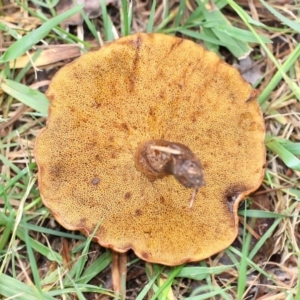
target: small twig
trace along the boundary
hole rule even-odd
[[[164,152],[176,155],[180,155],[181,153],[181,151],[179,150],[174,149],[167,147],[161,146],[151,145],[150,148],[156,150],[163,152]]]
[[[291,185],[284,186],[277,188],[267,189],[263,191],[259,191],[251,194],[251,196],[255,196],[262,195],[277,191],[289,188],[296,188],[300,186],[300,185],[294,184],[289,184]]]
[[[20,105],[15,111],[12,117],[7,120],[9,121],[3,122],[0,126],[0,130],[3,130],[10,126],[16,121],[19,119],[23,112],[25,112],[28,108],[28,107],[24,105]]]
[[[34,71],[35,77],[36,80],[37,78],[37,72],[42,70],[40,69],[38,69],[35,65],[29,52],[30,51],[26,51],[26,54],[31,64]]]
[[[191,199],[189,208],[193,208],[192,207],[195,201],[198,190],[198,187],[196,187],[193,191]]]

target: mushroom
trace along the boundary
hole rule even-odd
[[[52,80],[47,95],[51,103],[47,124],[37,138],[35,152],[38,169],[39,188],[43,202],[51,211],[59,223],[71,230],[80,230],[89,236],[100,222],[94,238],[101,245],[123,254],[131,248],[142,260],[172,266],[204,259],[228,247],[236,237],[238,228],[237,210],[240,202],[261,184],[265,169],[264,124],[256,93],[235,68],[222,61],[216,54],[208,51],[191,41],[161,34],[144,34],[140,33],[122,38],[106,45],[98,51],[88,53],[61,69]]]

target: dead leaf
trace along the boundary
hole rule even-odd
[[[252,57],[246,56],[248,57],[239,60],[239,63],[237,67],[241,73],[242,77],[248,82],[252,85],[254,85],[259,81],[260,81],[263,75],[261,71],[260,70],[260,66],[255,62],[250,58]]]
[[[39,56],[35,61],[34,63],[35,67],[38,67],[52,64],[62,60],[74,58],[80,56],[80,51],[79,46],[74,45],[70,45],[70,46],[63,47],[57,46],[59,47],[52,47],[51,49],[43,50]],[[10,64],[10,68],[24,68],[29,62],[29,56],[25,55],[20,57],[15,61],[11,61]],[[29,55],[33,56],[35,52],[33,52]]]

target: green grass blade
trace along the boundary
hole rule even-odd
[[[0,286],[1,296],[3,296],[12,299],[33,300],[39,299],[48,300],[54,300],[56,299],[52,297],[47,294],[48,293],[43,293],[42,296],[38,293],[34,286],[30,286],[16,279],[6,275],[7,274],[1,274],[0,277]]]
[[[83,236],[78,234],[74,234],[66,232],[58,231],[52,229],[39,226],[29,223],[27,223],[26,226],[28,230],[32,231],[39,232],[43,233],[47,235],[52,235],[66,238],[80,240],[86,240],[86,237]]]
[[[49,260],[54,261],[60,264],[62,263],[62,259],[61,255],[44,245],[32,238],[29,238],[31,247],[36,251],[49,259]],[[18,228],[17,230],[17,234],[18,238],[25,242],[26,235],[23,228]]]
[[[255,270],[257,271],[268,278],[272,280],[272,282],[276,282],[274,278],[269,275],[265,270],[260,267],[247,257],[245,259],[249,265],[250,266]],[[241,258],[242,258],[243,254],[238,250],[232,246],[229,246],[228,249],[228,251],[230,251],[234,254]]]
[[[85,246],[81,254],[78,259],[75,263],[72,269],[69,273],[71,275],[72,270],[74,273],[74,278],[76,282],[80,279],[81,276],[84,269],[85,263],[86,265],[88,251],[89,249],[91,240],[89,239],[88,238],[85,242]]]
[[[32,2],[43,7],[50,9],[54,8],[57,4],[58,4],[59,0],[46,0],[46,2],[45,4],[45,0],[41,1],[37,0],[31,0],[31,2]]]
[[[180,0],[179,6],[176,17],[175,18],[173,26],[176,28],[177,27],[181,24],[184,12],[185,12],[186,5],[186,1],[184,0]]]
[[[285,148],[293,154],[296,155],[300,155],[300,143],[295,143],[285,139],[281,138],[276,138],[277,141]]]
[[[0,161],[4,163],[2,164],[5,165],[9,166],[9,168],[11,168],[16,174],[20,174],[21,173],[21,169],[5,156],[1,154],[0,155]]]
[[[33,46],[42,40],[53,28],[66,19],[78,12],[83,8],[83,5],[77,5],[71,9],[49,20],[42,25],[37,29],[29,33],[23,37],[12,44],[7,50],[0,58],[0,64],[16,59],[23,54]]]
[[[226,47],[229,46],[225,41],[225,43],[214,37],[209,36],[200,32],[196,32],[192,30],[186,29],[179,29],[178,31],[183,34],[190,37],[200,40],[202,40],[205,42],[206,42],[222,46]]]
[[[80,291],[82,294],[83,292],[90,293],[94,293],[106,295],[110,297],[109,299],[112,299],[113,295],[110,291],[103,288],[92,285],[85,284],[85,285],[78,284],[77,287]],[[54,290],[54,289],[48,292],[48,296],[49,295],[56,297],[55,299],[71,299],[68,297],[69,298],[64,297],[56,298],[59,296],[74,294],[77,296],[77,292],[76,288],[72,287],[73,288],[61,288]],[[33,299],[31,300],[37,300],[37,298]],[[86,300],[86,297],[83,299]]]
[[[288,167],[297,171],[300,171],[300,160],[283,146],[279,143],[276,139],[269,135],[267,135],[266,138],[266,147],[271,150],[280,157],[280,158]]]
[[[188,18],[185,23],[186,25],[194,23],[199,24],[199,22],[202,22],[204,18],[203,15],[203,10],[207,1],[202,2],[204,3],[201,2],[191,15]]]
[[[65,43],[72,43],[76,42],[81,44],[88,48],[92,47],[91,46],[88,42],[82,41],[81,39],[65,30],[61,28],[57,27],[53,27],[53,32],[57,35],[56,37],[61,40]],[[16,1],[20,6],[32,16],[37,18],[44,22],[46,22],[49,20],[45,14],[40,10],[36,12],[20,2],[21,1],[16,0]]]
[[[237,289],[237,300],[241,300],[243,299],[243,295],[246,288],[247,278],[247,277],[248,255],[252,236],[250,232],[246,232],[246,218],[244,218],[244,226],[243,241],[242,245],[243,245],[242,251],[242,255],[240,265],[238,269],[239,274],[238,278]],[[255,220],[254,217],[251,221],[250,227],[253,228]]]
[[[296,19],[294,22],[283,15],[279,13],[279,12],[266,2],[264,0],[260,0],[261,3],[276,17],[284,24],[291,28],[292,29],[296,32],[299,33],[300,31],[300,27],[299,18],[297,23]]]
[[[153,300],[157,299],[160,294],[171,285],[174,279],[180,272],[184,266],[185,265],[179,265],[181,266],[174,267],[172,271],[169,275],[167,279],[162,286],[160,286],[151,299],[152,300]]]
[[[24,230],[25,234],[25,241],[27,253],[29,261],[29,263],[33,277],[35,285],[40,294],[42,295],[42,289],[40,276],[39,276],[37,263],[32,249],[29,236],[28,231],[27,229]]]
[[[136,299],[137,300],[143,300],[147,298],[147,294],[152,286],[153,285],[160,274],[161,273],[158,273],[154,276],[153,276],[145,286],[141,292],[139,294]]]
[[[167,31],[166,27],[167,27],[170,22],[176,17],[176,9],[175,9],[171,11],[169,15],[164,18],[160,24],[156,27],[154,31],[157,32],[164,32],[165,30]],[[174,31],[174,29],[171,30]]]
[[[248,258],[252,260],[254,257],[266,242],[267,239],[271,237],[274,231],[279,224],[282,220],[282,216],[281,218],[277,218],[272,225],[273,226],[270,226],[263,236],[258,240],[253,248],[249,254]]]
[[[222,42],[227,44],[226,46],[228,49],[235,57],[240,58],[247,56],[250,53],[251,49],[247,43],[243,41],[233,38],[229,35],[228,34],[224,34],[224,32],[218,30],[217,26],[229,26],[227,20],[223,14],[218,10],[207,11],[207,9],[204,9],[203,12],[205,18],[207,22],[207,26],[209,26],[214,33],[217,38]]]
[[[48,114],[48,110],[49,102],[45,95],[42,93],[29,87],[11,80],[7,79],[3,79],[0,83],[2,83],[0,85],[4,92],[8,94],[26,105],[41,113],[46,116]]]
[[[300,299],[300,276],[298,276],[297,285],[297,289],[296,294],[294,299]],[[295,254],[297,255],[298,261],[297,259],[298,265],[298,274],[300,274],[300,253]],[[291,299],[293,299],[293,295],[290,296],[292,296]]]
[[[26,190],[19,204],[19,207],[15,217],[15,220],[10,240],[7,248],[7,252],[6,252],[3,260],[4,262],[8,260],[9,258],[10,253],[13,248],[13,244],[14,244],[18,229],[20,223],[22,219],[24,204],[36,180],[34,177],[28,185]],[[6,264],[3,263],[0,268],[0,277],[2,273],[4,268],[4,266]]]
[[[259,103],[262,104],[266,101],[268,100],[268,98],[274,89],[276,89],[278,84],[282,80],[283,76],[282,72],[284,72],[284,74],[290,70],[300,58],[300,44],[298,44],[295,48],[293,52],[291,53],[283,64],[273,77],[265,88],[260,94],[258,98]]]
[[[84,20],[84,21],[89,29],[90,31],[93,35],[96,41],[100,44],[100,42],[97,30],[94,24],[93,23],[88,17],[84,11],[81,11],[81,14]]]
[[[296,199],[294,200],[300,201],[300,189],[293,188],[289,188],[287,189],[282,189],[282,191],[286,193],[288,195],[294,198]]]
[[[128,1],[126,0],[122,0],[121,21],[122,36],[126,36],[130,34],[130,24],[129,20],[128,5]]]
[[[81,284],[86,284],[93,278],[103,271],[104,269],[108,267],[112,260],[111,253],[110,251],[107,251],[103,254],[89,266],[86,268],[81,276],[76,282],[76,283]]]
[[[0,241],[0,252],[2,251],[8,242],[12,231],[13,231],[14,220],[15,216],[15,212],[13,211],[11,211],[7,217],[0,211],[0,225],[4,226],[4,231],[2,231]]]
[[[249,21],[251,19],[246,13],[236,2],[232,0],[228,0],[228,4],[233,8],[250,30],[257,38],[260,44],[270,59],[274,64],[280,73],[281,75],[288,85],[293,92],[297,99],[300,101],[300,87],[287,76],[282,67],[269,49],[263,42],[256,32],[252,26]],[[259,97],[260,102],[260,104],[262,100]],[[299,43],[298,46],[300,46]]]
[[[221,32],[226,35],[230,36],[235,39],[248,43],[257,43],[258,41],[256,37],[252,32],[243,29],[223,24],[225,25],[220,25],[214,28],[217,30]],[[264,43],[272,43],[272,41],[266,37],[261,35],[259,35],[261,39]]]
[[[0,21],[0,31],[6,32],[12,36],[13,38],[17,40],[17,38],[18,40],[21,36],[17,33],[18,32],[4,24]]]
[[[209,41],[204,41],[204,43],[207,49],[216,53],[220,56],[221,56],[220,52],[219,51],[220,46],[214,43],[208,42]],[[215,35],[211,29],[203,27],[201,31],[204,34],[208,37],[215,39]]]
[[[292,216],[277,213],[268,211],[256,210],[242,210],[244,211],[239,211],[239,215],[246,217],[263,218],[279,218],[286,217],[290,217]]]
[[[227,265],[225,266],[205,267],[184,267],[177,276],[178,277],[188,278],[196,280],[202,280],[206,278],[207,276],[212,275],[217,275],[222,273],[233,267],[233,265]]]
[[[88,239],[83,243],[84,247],[80,256],[73,266],[71,270],[70,269],[64,281],[64,286],[67,286],[72,285],[76,291],[76,293],[80,300],[85,300],[84,296],[78,287],[78,285],[77,281],[81,279],[82,275],[87,259],[90,244],[97,230],[101,223],[100,221],[97,227],[96,225],[96,227],[92,235],[88,237]]]
[[[146,32],[149,33],[153,32],[154,19],[156,4],[156,0],[154,0],[152,3],[151,9],[148,22]]]
[[[11,179],[4,185],[6,186],[0,186],[0,196],[3,197],[5,192],[7,192],[9,189],[14,187],[24,175],[28,173],[28,169],[26,168],[25,168],[18,173]],[[0,160],[4,161],[1,159],[2,155],[0,155]]]
[[[232,298],[225,292],[231,289],[233,288],[231,287],[224,288],[222,289],[213,285],[208,286],[207,284],[206,286],[202,286],[198,288],[195,289],[190,297],[185,298],[185,300],[198,300],[215,299],[213,298],[212,297],[216,296],[220,296],[220,298],[215,298],[217,299],[227,300],[231,300]],[[198,294],[200,294],[195,296],[192,295]],[[206,292],[209,290],[211,290],[210,292]]]
[[[169,16],[170,8],[170,0],[162,0],[161,3],[162,1],[163,8],[162,19],[164,20]]]
[[[102,13],[103,23],[105,38],[106,41],[110,41],[114,40],[113,29],[112,22],[108,14],[106,4],[104,0],[102,0],[100,1]]]

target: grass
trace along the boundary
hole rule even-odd
[[[262,71],[258,85],[260,103],[264,114],[267,132],[266,145],[268,150],[266,174],[261,188],[250,197],[240,209],[240,230],[236,241],[227,249],[219,254],[201,262],[171,268],[142,262],[133,253],[129,253],[127,299],[186,299],[190,300],[215,299],[300,299],[299,203],[300,199],[299,179],[300,169],[300,67],[299,24],[300,10],[299,1],[291,1],[282,5],[280,1],[261,1],[255,6],[248,7],[247,1],[174,1],[170,0],[146,2],[137,1],[132,4],[125,0],[121,1],[121,7],[111,5],[107,6],[101,1],[102,17],[92,20],[83,15],[85,22],[84,39],[77,38],[75,31],[68,32],[59,25],[63,20],[82,9],[78,6],[57,17],[52,1],[2,1],[0,8],[0,46],[2,53],[0,60],[0,168],[0,299],[97,299],[109,299],[114,297],[110,287],[110,273],[111,253],[80,234],[66,231],[57,224],[49,212],[43,205],[37,188],[36,175],[37,169],[33,156],[34,140],[46,121],[48,104],[44,91],[54,73],[68,61],[57,58],[55,62],[37,67],[34,63],[56,44],[86,52],[118,37],[141,31],[177,34],[201,43],[233,64],[249,54]],[[28,59],[29,52],[34,55]]]

